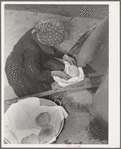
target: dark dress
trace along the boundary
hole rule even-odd
[[[16,45],[15,45],[13,50],[7,59],[6,63],[5,70],[9,84],[13,89],[15,93],[18,97],[23,97],[29,95],[46,91],[51,89],[51,85],[54,81],[51,75],[51,71],[54,70],[64,70],[64,64],[57,60],[55,57],[59,58],[63,58],[64,53],[53,47],[45,46],[39,43],[36,37],[36,32],[32,34],[31,31],[32,33],[33,28],[32,28],[22,37],[21,38]]]

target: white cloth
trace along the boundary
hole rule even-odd
[[[61,122],[65,117],[66,119],[68,115],[66,111],[60,106],[50,106],[42,105],[41,107],[41,99],[40,99],[36,97],[30,97],[32,98],[28,98],[21,100],[17,103],[11,105],[4,115],[4,138],[8,140],[11,144],[20,144],[23,137],[26,137],[32,134],[33,133],[36,135],[38,135],[41,129],[36,123],[35,120],[38,115],[43,112],[47,112],[50,114],[51,118],[49,123],[47,124],[53,126],[56,132],[56,134],[58,133],[60,128]],[[56,136],[53,138],[47,143],[50,143],[55,140],[56,140]]]
[[[63,79],[57,76],[53,76],[53,79],[57,82],[59,86],[64,87],[66,87],[67,86],[81,81],[84,80],[84,74],[82,68],[83,67],[78,67],[79,72],[80,72],[79,76],[73,77],[68,80]],[[71,64],[65,61],[64,60],[65,66],[65,70],[64,70],[68,75],[69,73],[69,68]]]

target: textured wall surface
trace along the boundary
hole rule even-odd
[[[108,25],[109,27],[108,21],[108,17],[106,17],[96,28],[87,39],[84,43],[80,49],[80,50],[79,54],[76,55],[77,61],[78,66],[85,67],[87,63],[88,64],[91,65],[92,69],[93,67],[93,72],[94,73],[90,72],[90,76],[93,76],[104,75],[104,74],[108,68]]]
[[[6,5],[5,7],[6,9],[19,10],[28,11],[37,12],[46,13],[50,13],[58,15],[63,15],[67,17],[86,17],[90,18],[101,19],[101,20],[105,18],[108,14],[108,5],[58,5],[59,3],[58,1],[58,4],[54,5]]]
[[[91,113],[95,118],[90,122],[90,131],[94,139],[99,138],[101,140],[108,140],[108,123],[109,125],[108,120],[108,105],[109,101],[108,96],[108,69],[105,74],[101,84],[96,93],[94,96],[93,101],[92,99],[93,103],[93,109]]]
[[[93,106],[94,104],[93,109],[93,114],[95,117],[99,117],[103,119],[104,121],[108,122],[108,69],[107,72],[106,72],[103,80],[93,99]]]

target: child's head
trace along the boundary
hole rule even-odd
[[[68,71],[69,75],[72,77],[80,76],[79,75],[79,71],[77,67],[78,66],[72,65],[70,65]]]

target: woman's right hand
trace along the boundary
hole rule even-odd
[[[72,57],[71,57],[66,54],[63,56],[63,60],[67,61],[68,62],[72,65],[76,65],[76,60]]]
[[[71,78],[69,75],[62,71],[51,71],[51,76],[57,76],[63,79],[67,80]]]

